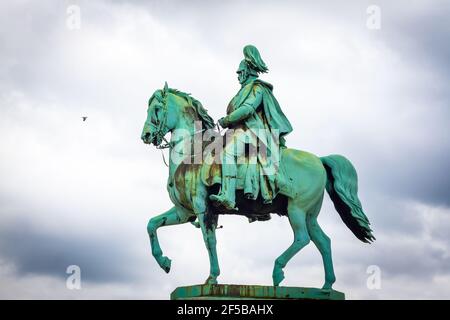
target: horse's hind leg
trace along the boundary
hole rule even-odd
[[[171,225],[182,224],[187,222],[191,216],[189,214],[177,209],[176,207],[172,207],[172,208],[165,212],[155,217],[151,218],[147,226],[147,229],[150,239],[152,254],[158,263],[161,268],[167,273],[170,271],[171,264],[171,260],[165,256],[164,256],[159,244],[157,233],[157,229],[163,226],[167,226]]]
[[[274,286],[278,286],[284,278],[284,274],[283,269],[291,258],[301,250],[305,246],[309,243],[310,239],[307,229],[306,222],[306,211],[301,208],[296,204],[292,201],[289,201],[288,206],[288,213],[289,221],[294,233],[294,240],[290,247],[280,256],[275,260],[275,263],[272,276]]]
[[[220,274],[220,271],[216,247],[216,236],[215,231],[217,227],[218,219],[218,215],[215,214],[209,211],[197,215],[198,219],[203,235],[205,244],[208,251],[209,258],[210,262],[210,274],[205,283],[208,284],[217,284],[217,278]]]
[[[333,284],[336,280],[333,266],[331,250],[331,243],[330,239],[323,231],[319,225],[317,219],[319,213],[322,205],[323,195],[316,204],[310,211],[307,217],[307,223],[308,231],[310,235],[311,239],[315,244],[320,252],[323,260],[324,269],[325,273],[325,283],[322,289],[331,289]]]

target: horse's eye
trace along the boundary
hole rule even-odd
[[[152,119],[151,120],[153,124],[157,125],[159,124],[158,109],[156,109],[152,116]]]

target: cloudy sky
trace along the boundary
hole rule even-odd
[[[378,240],[370,246],[359,242],[344,225],[326,195],[319,221],[331,239],[337,280],[333,288],[345,292],[349,299],[450,299],[450,165],[449,117],[450,113],[450,43],[450,8],[445,1],[276,1],[40,1],[22,0],[0,4],[0,299],[91,299],[108,298],[167,299],[174,287],[204,282],[210,267],[200,231],[187,224],[159,230],[160,242],[165,253],[173,260],[171,274],[165,274],[152,259],[146,229],[148,219],[172,207],[165,188],[168,173],[159,151],[139,141],[149,96],[167,80],[170,86],[193,94],[216,119],[224,115],[227,103],[239,88],[235,72],[242,55],[243,45],[256,44],[271,71],[262,78],[274,84],[274,92],[294,128],[287,145],[322,155],[338,153],[350,158],[358,171],[360,197]],[[244,217],[221,217],[217,234],[222,283],[270,285],[273,260],[292,243],[292,235],[287,219],[275,216],[270,221],[249,224]],[[284,286],[322,286],[323,278],[321,258],[316,248],[310,244],[287,265]],[[74,264],[81,268],[81,290],[70,290],[66,287],[67,267]],[[379,271],[380,285],[375,288],[366,284],[372,267]],[[375,29],[369,9],[374,3],[380,11],[379,29]],[[74,13],[80,12],[79,29]]]

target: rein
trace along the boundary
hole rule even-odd
[[[163,149],[170,149],[170,151],[174,151],[181,155],[183,155],[183,153],[173,150],[173,149],[178,143],[182,141],[187,137],[191,137],[197,133],[202,132],[206,129],[202,129],[195,132],[188,136],[185,136],[179,139],[179,140],[172,143],[168,141],[163,136],[162,138],[165,143],[166,144],[162,145],[156,146],[156,148],[161,150],[162,157],[163,161],[167,168],[168,167],[169,167],[166,161],[164,154]]]
[[[165,139],[165,137],[162,137],[162,140],[166,143],[155,147],[158,149],[164,149],[168,148],[171,149],[186,138],[189,138],[193,136],[198,133],[205,131],[207,129],[200,129],[202,130],[198,130],[189,135],[181,137],[180,139],[174,142],[170,142]]]

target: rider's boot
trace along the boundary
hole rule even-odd
[[[233,210],[237,211],[239,209],[235,207],[235,201],[236,181],[236,177],[232,176],[225,176],[222,181],[222,186],[221,190],[218,195],[210,195],[209,198],[217,204],[223,207],[228,210]]]

